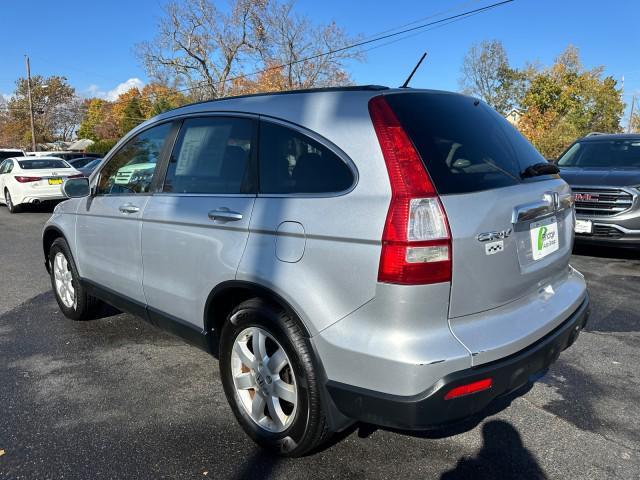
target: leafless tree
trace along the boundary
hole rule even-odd
[[[472,45],[464,58],[462,69],[462,76],[460,84],[464,93],[478,96],[502,114],[506,114],[510,109],[518,106],[524,93],[530,69],[518,70],[510,68],[507,54],[501,42],[496,40],[486,41]]]
[[[344,50],[340,49],[357,41],[357,38],[349,38],[341,28],[334,22],[327,25],[314,25],[309,18],[295,12],[293,0],[285,3],[271,2],[266,17],[267,39],[261,52],[267,65],[284,65],[285,85],[290,89],[328,86],[351,83],[345,68],[345,62],[350,59],[362,59],[363,55],[357,50],[352,49]]]
[[[333,23],[323,26],[316,26],[308,18],[294,12],[294,2],[283,3],[279,0],[231,0],[229,8],[222,13],[211,0],[170,0],[165,9],[165,16],[160,20],[158,36],[152,41],[136,45],[137,53],[150,77],[164,84],[175,84],[186,87],[195,99],[217,98],[233,93],[234,82],[229,81],[239,76],[285,64],[286,86],[291,88],[330,85],[350,81],[344,65],[346,59],[359,57],[358,52],[345,51],[300,62],[304,58],[342,47],[351,40]]]

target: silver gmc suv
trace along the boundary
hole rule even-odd
[[[448,92],[365,86],[246,96],[188,105],[163,114],[137,127],[118,143],[88,179],[68,179],[62,187],[69,200],[59,204],[42,232],[45,261],[59,306],[67,317],[80,321],[94,316],[101,300],[181,336],[217,357],[226,396],[239,423],[258,444],[294,457],[312,451],[331,434],[359,421],[403,429],[427,429],[454,422],[484,409],[493,399],[532,382],[572,343],[587,320],[589,302],[583,276],[569,265],[575,218],[570,188],[536,150],[496,112],[477,99]]]

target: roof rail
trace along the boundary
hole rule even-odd
[[[174,110],[185,107],[207,103],[246,98],[265,96],[288,95],[292,94],[325,92],[348,91],[371,91],[388,90],[390,87],[379,85],[357,85],[353,86],[348,86],[326,87],[302,89],[298,89],[283,91],[268,92],[231,96],[195,102],[189,103],[173,109]]]
[[[586,135],[585,136],[585,137],[589,137],[601,135],[606,135],[606,133],[602,132],[591,132]]]

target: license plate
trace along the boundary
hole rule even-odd
[[[63,183],[63,182],[62,178],[50,178],[49,177],[48,182],[50,185],[59,185]]]
[[[586,220],[576,219],[575,228],[575,232],[577,233],[588,234],[592,233],[593,227],[592,221],[590,220]]]
[[[530,235],[532,247],[532,252],[533,260],[539,260],[558,250],[559,246],[558,229],[556,218],[553,218],[544,222],[538,222],[530,225]]]

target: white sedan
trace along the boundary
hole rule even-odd
[[[20,210],[21,205],[29,203],[36,204],[44,201],[61,200],[65,198],[61,189],[62,184],[66,178],[83,177],[82,173],[72,167],[64,160],[53,157],[14,157],[5,159],[0,165],[0,202],[4,203],[10,212],[14,213]]]

